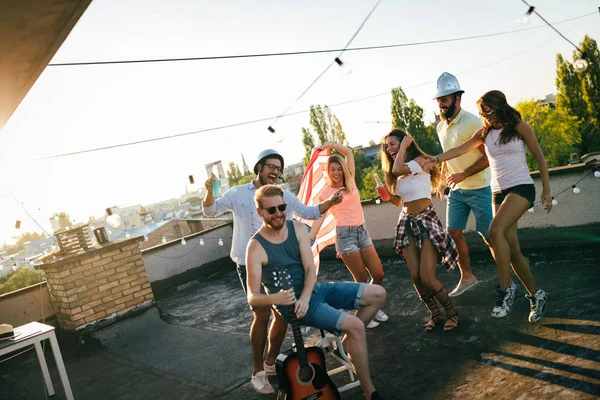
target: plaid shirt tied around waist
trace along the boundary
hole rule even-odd
[[[455,268],[458,263],[458,251],[455,243],[451,237],[442,225],[432,205],[429,205],[427,208],[418,214],[408,214],[401,212],[398,223],[396,227],[396,233],[394,243],[394,248],[397,253],[402,255],[402,249],[409,247],[409,238],[406,231],[408,225],[414,234],[418,250],[421,251],[422,245],[421,229],[425,229],[430,239],[442,257],[442,263],[448,271]]]

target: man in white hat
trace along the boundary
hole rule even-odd
[[[441,176],[446,178],[442,179],[438,191],[438,195],[443,201],[446,185],[451,189],[448,196],[446,226],[459,251],[459,267],[461,274],[461,279],[454,290],[448,294],[453,297],[460,295],[477,284],[478,280],[472,273],[468,246],[462,234],[467,224],[469,215],[472,211],[476,220],[476,229],[489,247],[488,232],[489,226],[493,217],[491,196],[489,163],[483,146],[454,159],[443,163],[442,167]],[[458,146],[469,140],[482,126],[481,120],[475,115],[461,108],[461,99],[463,91],[454,75],[444,72],[437,80],[437,91],[434,98],[438,104],[441,120],[437,127],[437,133],[444,152]]]
[[[243,290],[247,295],[246,270],[246,248],[251,237],[261,226],[263,221],[254,205],[254,197],[257,189],[268,184],[272,185],[278,181],[284,166],[284,158],[274,149],[265,149],[259,153],[253,168],[256,178],[250,183],[236,186],[225,192],[222,196],[215,200],[212,190],[212,181],[217,179],[212,173],[205,183],[207,193],[203,201],[203,213],[208,216],[216,216],[228,211],[233,212],[233,236],[230,257],[236,263],[238,273]],[[287,324],[281,315],[274,311],[268,307],[251,307],[254,319],[250,329],[250,337],[253,359],[253,371],[251,383],[257,392],[265,394],[274,393],[274,389],[267,379],[267,375],[275,375],[275,361],[278,355],[287,331]],[[343,199],[343,188],[330,195],[329,199],[316,206],[306,206],[298,198],[288,191],[284,191],[284,199],[287,205],[289,219],[296,215],[304,219],[313,220],[319,219],[332,206],[340,203]],[[263,362],[263,355],[268,339],[269,343],[267,358]],[[269,331],[268,325],[270,316],[273,311],[274,320]]]

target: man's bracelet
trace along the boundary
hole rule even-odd
[[[438,156],[435,156],[436,164],[440,163],[439,158]]]

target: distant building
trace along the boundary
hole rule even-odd
[[[556,95],[554,94],[547,94],[544,99],[539,100],[535,101],[542,106],[546,106],[552,109],[556,109]]]
[[[243,174],[246,175],[250,173],[251,172],[245,160],[243,153],[242,154],[242,160]]]
[[[358,146],[353,148],[354,150],[359,151],[364,154],[366,158],[367,158],[372,162],[378,162],[379,160],[379,154],[381,151],[381,144],[376,144],[366,147]]]
[[[284,170],[282,171],[284,176],[290,175],[294,176],[298,175],[302,175],[304,173],[305,167],[304,162],[300,162],[298,163],[292,164],[285,166]]]

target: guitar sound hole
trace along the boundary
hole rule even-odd
[[[309,365],[303,367],[302,368],[301,366],[298,372],[298,377],[300,381],[305,383],[309,382],[313,379],[314,373],[313,368]]]

